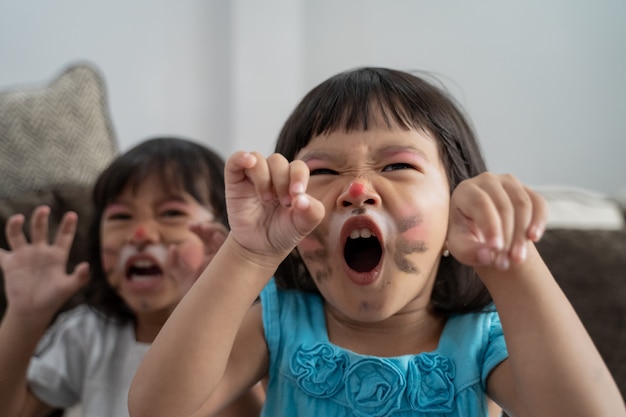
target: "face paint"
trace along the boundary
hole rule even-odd
[[[397,232],[402,235],[405,240],[410,241],[425,241],[428,230],[427,224],[423,220],[423,216],[420,214],[415,214],[415,212],[410,210],[405,210],[406,214],[399,217],[396,221]]]
[[[352,182],[350,185],[349,189],[349,193],[352,198],[356,198],[364,194],[365,190],[365,185],[359,182]]]
[[[394,253],[394,261],[399,270],[406,273],[419,273],[419,268],[405,256],[414,253],[424,253],[427,249],[424,241],[410,241],[400,238],[396,241]]]
[[[298,245],[298,250],[310,273],[316,282],[324,279],[329,276],[332,270],[328,261],[328,249],[324,237],[323,231],[316,229]]]
[[[416,227],[422,223],[422,218],[418,214],[414,216],[409,216],[401,218],[397,221],[398,231],[401,234],[406,232]]]
[[[340,237],[339,235],[345,223],[356,215],[364,215],[371,219],[376,225],[382,236],[378,236],[381,241],[384,236],[390,236],[393,231],[398,229],[394,224],[396,222],[385,213],[376,212],[365,208],[359,208],[347,213],[342,214],[334,213],[328,223],[328,233],[324,235],[326,236],[329,242],[337,242],[342,250],[344,242],[339,242]]]
[[[146,236],[146,232],[144,228],[140,226],[136,228],[134,235],[134,239],[137,240],[143,240]]]
[[[139,310],[147,311],[151,310],[151,305],[145,300],[141,300],[139,308],[141,309]]]
[[[424,233],[419,227],[422,223],[422,217],[418,215],[412,215],[400,218],[397,222],[397,229],[400,234],[396,240],[394,246],[394,261],[397,267],[402,271],[406,273],[419,273],[419,268],[406,257],[414,253],[423,253],[427,251],[427,247],[425,242],[422,238]]]
[[[147,246],[140,251],[133,245],[126,245],[122,248],[120,252],[117,266],[120,271],[124,271],[127,263],[130,258],[137,255],[142,254],[148,254],[152,256],[160,265],[165,265],[167,258],[167,247],[162,244],[153,244]]]

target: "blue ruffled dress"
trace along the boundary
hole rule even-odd
[[[261,294],[264,330],[270,356],[270,371],[266,400],[262,416],[325,416],[354,416],[358,417],[407,416],[467,417],[488,415],[485,392],[487,378],[491,370],[508,356],[499,318],[495,311],[452,316],[448,319],[436,350],[419,354],[384,358],[358,354],[330,343],[327,335],[323,300],[319,295],[290,290],[278,289],[272,279]]]

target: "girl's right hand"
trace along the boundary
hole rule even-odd
[[[305,163],[297,160],[290,162],[281,154],[274,154],[266,159],[258,153],[237,152],[227,160],[225,172],[227,206],[232,238],[261,263],[266,264],[268,260],[273,263],[282,261],[304,237],[308,235],[321,221],[324,215],[324,208],[321,202],[305,193],[309,178],[309,170]]]
[[[33,212],[30,224],[32,242],[29,243],[22,229],[25,219],[22,214],[15,214],[7,220],[5,231],[10,250],[0,249],[0,266],[3,270],[8,308],[18,313],[26,320],[30,318],[37,321],[49,320],[76,291],[88,281],[88,263],[84,262],[78,265],[70,275],[66,273],[67,263],[77,224],[77,215],[73,212],[66,213],[62,219],[53,242],[48,243],[48,223],[50,208],[46,206],[39,206]]]

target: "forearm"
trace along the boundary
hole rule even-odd
[[[25,403],[27,394],[27,369],[38,342],[45,331],[46,326],[43,322],[37,325],[24,323],[20,318],[18,314],[14,314],[9,307],[0,324],[0,371],[0,416],[17,416]]]
[[[624,403],[612,377],[584,327],[570,304],[538,254],[534,246],[529,244],[529,254],[526,261],[512,267],[506,272],[498,271],[491,268],[476,268],[491,293],[501,318],[507,345],[515,390],[531,415],[605,416],[625,415]]]
[[[248,310],[273,273],[277,265],[270,263],[263,265],[254,261],[240,251],[229,237],[209,265],[172,314],[155,340],[140,367],[132,384],[129,399],[129,407],[133,417],[148,416],[152,417],[177,415],[181,416],[190,415],[207,400],[223,376],[237,332]]]

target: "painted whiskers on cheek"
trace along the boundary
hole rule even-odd
[[[397,223],[397,228],[399,235],[394,244],[393,258],[396,265],[400,271],[407,273],[415,274],[420,272],[419,267],[408,259],[407,255],[426,252],[428,248],[425,241],[417,239],[417,240],[411,239],[405,235],[411,235],[416,233],[407,233],[418,227],[422,222],[423,220],[421,216],[412,216],[399,219]]]
[[[147,245],[142,251],[131,245],[126,245],[119,249],[115,249],[108,247],[102,247],[102,265],[104,273],[107,278],[117,272],[121,273],[125,276],[126,264],[130,258],[141,253],[146,253],[153,257],[158,262],[162,265],[165,265],[167,257],[167,246],[160,244]]]
[[[329,255],[324,231],[316,229],[302,243],[299,248],[300,255],[305,262],[310,273],[315,281],[318,282],[327,278],[331,275],[332,269],[328,261]]]
[[[167,254],[168,250],[166,245],[161,244],[153,244],[146,246],[141,250],[137,249],[137,247],[132,245],[124,245],[120,251],[118,262],[118,267],[121,271],[125,270],[127,261],[132,257],[138,255],[142,253],[148,254],[154,258],[160,265],[165,265],[167,258]]]

